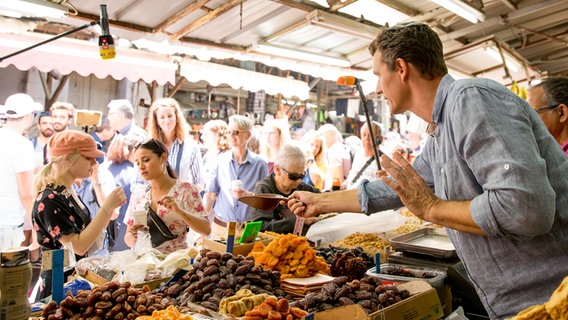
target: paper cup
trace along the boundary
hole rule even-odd
[[[147,214],[146,210],[135,210],[133,213],[133,215],[134,225],[141,224],[141,225],[147,225]]]
[[[231,183],[232,189],[233,190],[238,190],[242,189],[243,185],[243,182],[240,180],[232,180],[232,185]]]

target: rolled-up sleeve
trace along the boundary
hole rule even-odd
[[[538,143],[539,133],[534,131],[535,115],[514,96],[474,87],[463,91],[452,106],[461,106],[460,111],[450,112],[447,138],[452,139],[456,154],[454,158],[448,157],[450,163],[462,164],[471,172],[466,174],[464,168],[456,175],[448,174],[441,193],[447,192],[450,200],[462,200],[466,190],[473,194],[470,209],[473,219],[482,230],[492,237],[521,238],[531,238],[549,231],[553,224],[555,212],[555,193],[548,178],[545,160],[541,157]],[[448,171],[453,169],[447,165],[444,169]],[[443,150],[449,154],[451,150]]]
[[[401,207],[402,203],[396,193],[381,180],[376,180],[372,182],[366,179],[358,186],[358,199],[361,209],[361,211],[367,215],[393,208]]]

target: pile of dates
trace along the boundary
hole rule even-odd
[[[189,306],[190,303],[197,304],[214,311],[218,312],[221,299],[235,295],[241,289],[247,289],[256,294],[265,293],[282,298],[290,298],[280,287],[280,275],[279,271],[264,270],[262,266],[255,266],[254,257],[234,256],[229,253],[221,253],[202,248],[199,256],[195,260],[192,269],[177,281],[173,281],[159,289],[159,292],[172,299],[174,305],[179,308]]]
[[[330,245],[327,247],[319,247],[315,249],[318,256],[322,256],[331,267],[334,258],[337,253],[352,252],[355,256],[363,259],[368,269],[372,268],[375,264],[373,258],[366,254],[361,247],[358,247],[350,249]]]
[[[72,319],[125,319],[132,320],[142,315],[151,315],[153,311],[165,309],[171,304],[170,299],[151,293],[149,287],[139,288],[131,287],[130,281],[121,284],[117,282],[111,282],[96,287],[91,290],[80,290],[75,297],[68,291],[65,299],[57,306],[56,302],[52,300],[43,310],[42,317],[47,320]]]
[[[369,314],[408,298],[411,293],[407,290],[400,290],[396,287],[391,285],[382,285],[379,279],[372,277],[365,277],[360,280],[355,280],[348,282],[348,277],[342,276],[323,286],[320,292],[307,294],[305,298],[294,302],[293,306],[298,307],[310,313],[322,311],[341,306],[358,304]]]
[[[396,267],[392,268],[388,268],[380,273],[385,274],[396,276],[409,277],[427,279],[435,278],[437,275],[434,273],[425,271],[423,272],[413,272],[406,268],[402,267]]]

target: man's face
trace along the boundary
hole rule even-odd
[[[558,111],[556,107],[552,109],[549,109],[537,111],[539,116],[551,134],[555,135],[555,133],[559,131]],[[532,108],[536,110],[549,107],[543,103],[544,88],[540,87],[536,87],[531,89],[527,100],[529,104]]]
[[[54,129],[53,129],[51,116],[44,116],[39,119],[38,126],[38,130],[40,134],[44,137],[48,138],[52,136],[54,132]]]
[[[123,128],[120,126],[120,122],[122,118],[122,113],[116,108],[109,108],[109,111],[107,116],[111,127],[114,130],[119,131]]]
[[[246,148],[246,144],[251,135],[250,131],[239,129],[238,124],[235,122],[230,122],[228,126],[229,140],[229,145],[230,145],[232,149],[239,148]]]
[[[61,132],[67,129],[71,121],[71,120],[68,113],[65,109],[56,109],[51,112],[51,119],[53,128],[55,132]]]
[[[300,177],[303,174],[305,174],[305,165],[300,165],[292,164],[286,168],[275,165],[274,171],[275,173],[275,182],[277,187],[279,191],[285,194],[288,194],[292,192],[292,190],[296,189],[302,181]],[[291,175],[295,180],[290,179]]]
[[[376,90],[377,94],[382,94],[387,103],[390,107],[391,113],[398,114],[407,110],[403,107],[406,102],[403,100],[409,97],[409,92],[404,91],[404,87],[399,74],[400,70],[396,66],[394,71],[389,70],[388,66],[383,62],[381,53],[378,50],[373,57],[373,72],[378,78],[377,86]]]

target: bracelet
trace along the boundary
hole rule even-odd
[[[97,182],[90,182],[94,185],[98,185],[99,186],[103,184],[99,181],[95,181]]]

